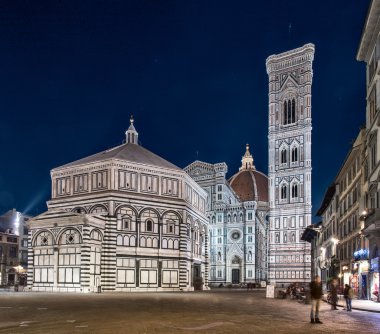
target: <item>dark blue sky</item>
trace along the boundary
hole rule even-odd
[[[57,1],[8,0],[0,2],[0,147],[2,155],[0,166],[0,213],[14,207],[33,215],[46,209],[45,201],[50,197],[50,169],[120,144],[128,127],[130,114],[134,114],[142,145],[183,168],[197,158],[212,163],[225,161],[229,167],[229,176],[237,172],[246,143],[250,143],[257,169],[267,173],[268,154],[267,147],[268,80],[265,65],[266,57],[312,42],[316,47],[312,96],[313,137],[313,214],[319,208],[326,188],[333,180],[365,118],[365,65],[355,60],[369,1],[344,0],[326,1],[221,1],[177,1],[123,1]]]

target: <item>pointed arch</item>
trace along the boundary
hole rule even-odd
[[[293,183],[291,186],[291,196],[293,199],[298,198],[299,194],[299,188],[298,183]]]
[[[295,98],[293,98],[292,101],[291,117],[291,122],[289,123],[295,123],[296,121],[295,104],[296,106],[295,102]]]
[[[280,186],[280,199],[282,200],[286,200],[288,196],[287,197],[288,192],[288,188],[286,183],[282,183]]]
[[[278,150],[279,157],[279,161],[280,165],[283,165],[288,163],[288,157],[289,147],[287,143],[283,141],[280,146]]]
[[[296,121],[296,99],[294,96],[294,92],[290,94],[287,94],[283,101],[283,112],[282,123],[283,125],[287,125],[294,124]]]
[[[287,162],[287,149],[284,147],[282,147],[280,155],[280,163],[282,164],[286,164]]]
[[[292,200],[297,199],[300,195],[300,183],[298,179],[296,178],[295,178],[291,181],[290,186],[290,197]]]
[[[299,146],[297,145],[293,145],[291,148],[291,162],[294,163],[299,161]]]

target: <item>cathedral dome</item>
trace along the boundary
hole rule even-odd
[[[245,155],[244,154],[242,161],[242,166],[239,170],[239,172],[230,178],[229,182],[232,188],[239,197],[241,201],[253,201],[268,202],[268,177],[264,174],[256,170],[254,165],[252,156],[249,151],[249,146],[247,143]]]

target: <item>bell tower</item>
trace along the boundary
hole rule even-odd
[[[271,283],[280,286],[296,282],[303,283],[309,282],[311,278],[311,263],[310,244],[301,240],[302,233],[306,226],[311,224],[311,174],[312,170],[311,159],[311,133],[312,127],[311,108],[312,64],[315,50],[313,44],[307,44],[299,48],[268,57],[266,61],[266,67],[269,78],[269,129],[268,133],[269,161],[268,171],[269,181],[269,279]]]

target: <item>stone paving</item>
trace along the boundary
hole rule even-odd
[[[185,293],[136,293],[114,294],[57,294],[24,292],[20,293],[0,293],[0,333],[52,333],[56,334],[65,333],[163,333],[221,333],[303,333],[353,333],[380,334],[380,314],[360,311],[347,312],[343,310],[331,311],[329,304],[323,303],[320,317],[324,324],[309,324],[309,306],[290,299],[266,299],[264,290],[244,291],[216,291]]]
[[[360,310],[374,312],[380,313],[380,302],[376,302],[369,300],[352,299],[352,308],[355,310]],[[346,302],[343,296],[344,295],[339,295],[338,306],[345,307],[346,307]],[[324,297],[325,301],[327,299],[327,295],[325,295]]]

